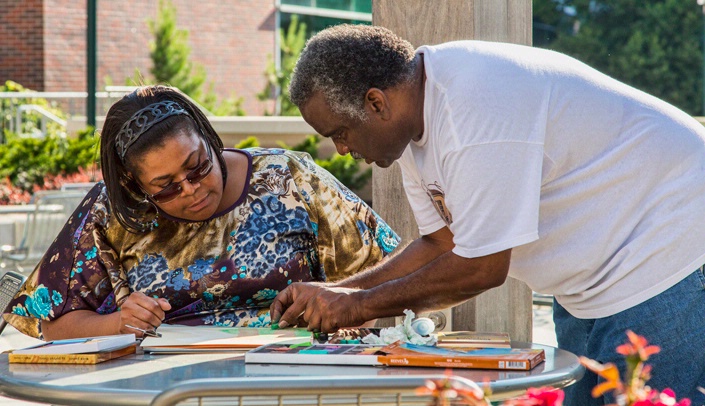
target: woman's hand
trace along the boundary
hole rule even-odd
[[[123,334],[133,333],[138,337],[143,337],[143,333],[126,326],[129,325],[145,330],[152,330],[161,325],[165,315],[165,311],[171,310],[171,306],[167,300],[163,298],[156,299],[145,295],[140,292],[132,292],[121,306],[119,312],[119,322],[118,333]]]

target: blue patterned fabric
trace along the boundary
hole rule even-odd
[[[93,189],[71,217],[55,242],[12,302],[11,312],[4,315],[7,320],[26,335],[41,336],[38,320],[53,320],[72,310],[93,310],[100,314],[114,313],[131,292],[139,291],[149,296],[168,299],[172,307],[164,322],[178,324],[262,327],[270,324],[268,308],[275,295],[295,281],[335,281],[351,275],[375,263],[388,254],[399,244],[399,238],[368,205],[313,162],[309,155],[280,149],[253,149],[244,151],[226,150],[226,153],[245,153],[251,156],[251,175],[246,194],[231,208],[204,222],[187,222],[160,217],[158,227],[145,234],[130,234],[111,216],[105,188],[101,183]]]

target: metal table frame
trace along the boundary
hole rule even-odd
[[[191,398],[200,397],[199,406],[208,397],[208,404],[268,405],[297,404],[333,405],[346,404],[389,404],[428,403],[428,398],[415,397],[414,389],[423,385],[427,378],[441,379],[444,371],[437,368],[427,368],[245,364],[241,354],[198,354],[170,355],[137,354],[93,365],[8,364],[7,354],[0,354],[0,392],[5,396],[31,401],[70,405],[172,405]],[[582,377],[585,371],[574,354],[551,347],[536,344],[512,343],[516,347],[543,348],[546,352],[546,361],[530,371],[501,371],[458,369],[452,371],[455,379],[479,382],[488,377],[493,394],[492,401],[520,395],[529,387],[551,386],[560,388],[573,383]]]

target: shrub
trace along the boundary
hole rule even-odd
[[[88,168],[97,163],[99,138],[94,136],[94,131],[91,127],[79,132],[76,138],[66,138],[51,133],[44,138],[24,138],[7,132],[8,143],[0,145],[0,178],[8,178],[10,183],[21,190],[31,192],[35,190],[35,185],[41,189],[44,189],[44,182],[47,177],[77,173],[80,168]]]

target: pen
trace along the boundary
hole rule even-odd
[[[130,325],[125,324],[125,327],[133,329],[141,332],[146,336],[160,338],[158,337],[162,337],[161,333],[157,333],[155,329],[150,330],[146,330]]]

